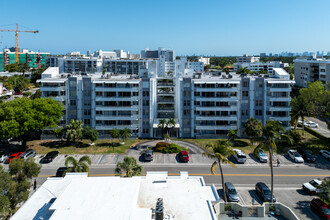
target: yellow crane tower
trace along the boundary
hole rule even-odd
[[[18,28],[18,24],[16,24],[16,30],[4,29],[0,29],[0,32],[15,32],[15,44],[16,60],[17,65],[19,62],[19,53],[18,38],[18,32],[36,33],[40,33],[39,32],[38,30],[34,31],[27,31],[19,30]]]

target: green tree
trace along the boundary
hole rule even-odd
[[[28,91],[24,92],[23,91],[23,95],[24,97],[28,97],[32,95],[32,92]]]
[[[110,134],[113,139],[117,139],[120,137],[120,131],[117,129],[112,129],[111,131],[110,129]],[[115,148],[114,141],[114,140],[112,141],[113,153],[114,151],[114,146]]]
[[[22,72],[24,77],[25,77],[25,72],[26,72],[30,70],[30,68],[27,63],[21,63],[19,64],[18,65],[18,72]]]
[[[235,130],[231,129],[228,133],[227,135],[228,141],[234,142],[236,138],[237,140],[239,137],[237,135],[237,130]]]
[[[143,169],[143,167],[137,163],[137,160],[133,157],[124,157],[124,158],[123,162],[118,162],[115,170],[116,174],[120,175],[121,176],[124,171],[125,173],[125,177],[129,177],[141,175],[141,173]]]
[[[9,72],[18,72],[19,68],[18,64],[16,63],[12,64],[9,64],[5,66],[5,69]]]
[[[265,126],[263,128],[263,134],[264,138],[263,143],[259,144],[257,148],[267,149],[268,147],[269,157],[269,161],[271,172],[271,203],[273,203],[273,185],[274,181],[273,164],[273,154],[277,149],[275,142],[280,139],[284,131],[284,129],[281,124],[277,121],[267,121]]]
[[[221,176],[221,180],[223,191],[224,192],[225,192],[225,188],[222,164],[228,164],[232,166],[233,167],[237,167],[231,161],[227,159],[229,156],[234,155],[234,151],[230,148],[231,146],[228,141],[220,140],[214,145],[210,144],[205,146],[206,150],[202,155],[211,159],[215,160],[212,165],[211,168],[211,172],[213,175],[216,174],[216,171],[219,166]],[[225,202],[227,202],[227,199],[225,193],[223,193]]]
[[[63,107],[56,101],[52,99],[48,98],[35,99],[33,100],[26,98],[20,98],[0,104],[0,138],[2,139],[8,137],[20,137],[22,140],[22,145],[26,148],[26,143],[30,136],[36,132],[47,127],[50,128],[56,127],[59,124],[62,113]]]
[[[86,127],[85,127],[83,131],[83,135],[90,140],[91,140],[92,144],[93,143],[98,139],[98,131],[95,129],[88,126]]]
[[[64,128],[57,126],[59,127],[55,127],[53,130],[54,135],[58,138],[63,139],[63,134],[64,136],[65,129],[62,129]]]
[[[125,129],[120,130],[120,135],[123,140],[124,141],[128,139],[131,135],[131,130],[127,128],[123,128]]]
[[[69,122],[71,123],[67,125],[65,129],[65,137],[67,140],[68,141],[72,141],[74,143],[78,142],[77,141],[82,139],[83,135],[83,122],[80,120],[75,120],[73,119]]]
[[[81,157],[79,160],[79,161],[73,157],[71,156],[69,157],[67,157],[65,161],[65,166],[68,168],[66,172],[89,172],[89,166],[91,165],[91,161],[90,157],[86,156]]]
[[[322,193],[318,194],[318,195],[322,201],[328,205],[330,205],[330,180],[328,179],[324,180],[323,180],[321,185],[316,187],[322,190],[320,191],[324,193]]]
[[[0,213],[6,218],[4,219],[9,219],[12,214],[16,211],[18,205],[23,202],[27,200],[29,195],[29,191],[31,187],[31,182],[32,178],[38,176],[41,168],[41,166],[37,164],[30,158],[25,161],[19,158],[12,161],[9,165],[9,172],[4,172],[3,168],[0,165]]]
[[[164,131],[166,127],[166,125],[167,123],[165,119],[160,119],[158,124],[158,128],[161,128],[162,136],[164,139]]]
[[[250,137],[250,141],[252,145],[256,139],[260,137],[261,137],[262,133],[262,123],[258,120],[252,117],[249,119],[248,119],[244,125],[245,133]]]
[[[243,74],[241,73],[250,74],[251,71],[246,67],[242,68],[244,67],[240,67],[240,68],[237,72],[237,74]]]

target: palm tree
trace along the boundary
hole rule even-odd
[[[292,117],[301,118],[302,122],[302,136],[304,136],[304,117],[308,115],[308,105],[309,105],[301,96],[297,96],[299,97],[292,98],[290,105],[291,105],[291,113],[290,113]]]
[[[65,129],[65,137],[68,141],[72,141],[72,142],[76,143],[77,140],[81,140],[83,135],[83,122],[80,120],[73,120],[75,119],[71,120],[70,124],[67,125]]]
[[[176,123],[174,119],[172,118],[168,119],[168,120],[166,124],[166,127],[169,128],[169,132],[166,133],[169,133],[169,136],[171,134],[171,130],[175,127]]]
[[[113,139],[117,139],[118,139],[120,135],[120,131],[118,129],[114,128],[115,129],[110,130],[110,134]],[[114,150],[114,140],[112,142],[113,152]]]
[[[125,129],[120,130],[120,136],[122,137],[123,141],[127,140],[131,135],[131,130],[127,128],[123,128]]]
[[[91,160],[88,156],[84,156],[79,159],[79,161],[74,158],[75,157],[69,156],[71,157],[67,157],[65,161],[65,166],[68,168],[66,172],[89,172],[89,167],[91,164]]]
[[[18,65],[18,71],[23,73],[24,78],[25,76],[25,72],[29,70],[30,68],[28,64],[26,63],[21,63],[19,64]]]
[[[267,148],[268,146],[269,156],[269,161],[271,172],[271,203],[273,203],[273,178],[274,180],[273,171],[273,152],[277,150],[277,145],[276,147],[275,141],[279,139],[283,133],[284,129],[281,124],[277,121],[267,121],[265,126],[263,128],[264,141],[260,144],[259,148]]]
[[[247,120],[245,124],[244,123],[245,133],[250,137],[250,141],[252,145],[253,144],[255,140],[259,137],[261,137],[262,133],[262,123],[258,120],[252,117],[251,118]]]
[[[160,119],[158,125],[159,129],[160,127],[162,132],[162,136],[164,139],[164,130],[166,126],[167,123],[165,119]]]
[[[235,140],[235,139],[239,138],[237,135],[237,130],[235,130],[231,129],[227,135],[228,141],[234,142]]]
[[[115,171],[116,173],[121,176],[123,171],[124,173],[125,171],[125,177],[130,177],[140,175],[143,169],[143,167],[137,163],[137,160],[133,157],[124,157],[124,158],[123,162],[118,162]]]
[[[210,144],[209,144],[205,147],[207,151],[205,151],[202,155],[211,159],[215,160],[212,165],[211,168],[211,172],[213,175],[216,174],[216,171],[219,166],[221,176],[221,180],[223,189],[223,193],[225,202],[227,202],[227,199],[225,193],[224,177],[223,174],[222,164],[228,164],[232,166],[232,167],[236,167],[234,163],[227,159],[229,156],[234,155],[234,151],[230,148],[231,146],[228,141],[220,140],[214,145]]]
[[[251,71],[246,67],[242,68],[244,67],[240,67],[240,68],[237,72],[237,74],[242,74],[243,73],[250,74]]]

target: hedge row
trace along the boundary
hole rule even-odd
[[[318,138],[325,141],[330,141],[330,138],[328,138],[325,136],[310,128],[306,126],[304,126],[304,130],[308,132]],[[302,127],[302,124],[300,123],[297,124],[299,125],[297,126]]]

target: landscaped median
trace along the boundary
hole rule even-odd
[[[59,151],[60,154],[106,154],[113,153],[118,154],[125,153],[129,148],[133,147],[137,144],[147,141],[147,140],[134,139],[130,139],[126,140],[124,144],[120,144],[121,140],[115,139],[99,139],[94,142],[94,145],[90,145],[90,140],[83,140],[75,144],[71,142],[56,140],[38,140],[30,141],[26,144],[28,148],[34,150],[38,154],[45,154],[49,152],[54,150]]]

